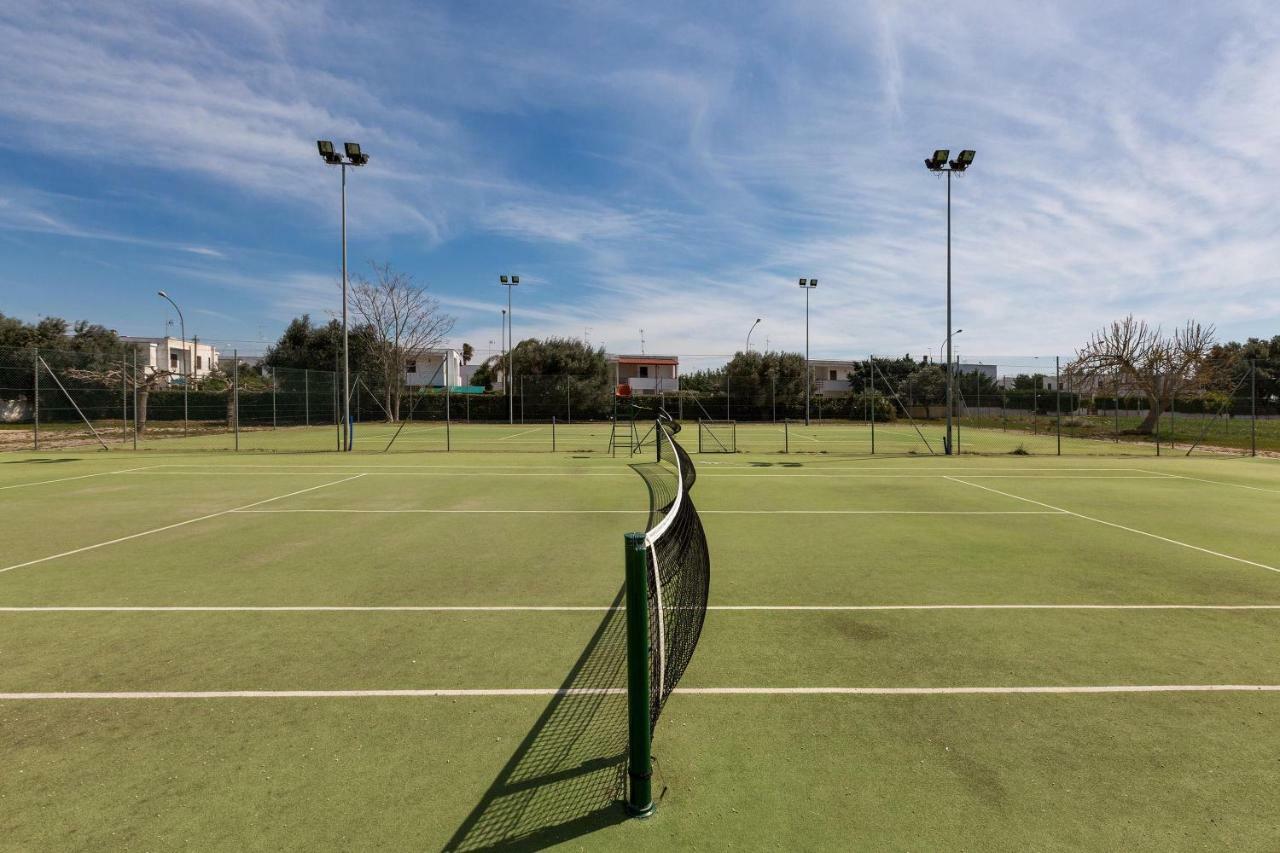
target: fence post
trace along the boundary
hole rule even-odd
[[[33,348],[33,377],[34,381],[33,404],[33,441],[35,450],[39,451],[39,372],[40,360],[38,348]]]
[[[553,414],[551,424],[551,449],[553,453],[556,451],[556,418]]]
[[[1055,393],[1056,399],[1055,403],[1056,407],[1056,435],[1057,448],[1056,455],[1061,456],[1061,436],[1062,420],[1061,395],[1060,357],[1055,355]]]
[[[1115,390],[1114,408],[1115,414],[1115,443],[1119,443],[1120,425],[1120,403],[1119,399],[1121,391],[1120,376],[1118,371],[1117,376]]]
[[[571,407],[571,385],[569,376],[567,374],[565,378],[566,390],[566,408],[567,422],[572,424]]]
[[[128,414],[128,392],[126,366],[126,361],[123,352],[121,355],[122,422],[121,426],[122,432],[122,444],[127,442]]]
[[[278,428],[277,417],[277,379],[275,371],[276,369],[273,365],[271,368],[272,395],[273,430]]]
[[[304,369],[304,425],[309,427],[310,423],[309,418],[309,369]]]
[[[238,351],[233,348],[233,387],[232,391],[234,440],[234,450],[239,451],[239,400],[238,396],[239,388],[239,383],[238,378],[239,370]]]
[[[1256,458],[1256,430],[1257,422],[1256,399],[1256,358],[1251,359],[1250,371],[1251,389],[1251,456]]]
[[[875,408],[874,397],[875,393],[874,384],[874,373],[868,379],[870,392],[867,398],[870,410],[869,414],[871,437],[871,454],[875,455]]]
[[[1170,443],[1171,450],[1175,447],[1176,435],[1176,424],[1175,420],[1176,412],[1176,396],[1177,390],[1175,385],[1175,389],[1171,392],[1169,429]]]
[[[789,421],[784,419],[784,454],[789,454]]]
[[[134,346],[132,361],[133,397],[134,406],[133,407],[134,416],[133,421],[133,449],[137,451],[139,418],[138,403],[139,403],[138,380],[137,355],[137,348]]]

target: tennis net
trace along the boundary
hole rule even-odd
[[[704,623],[708,598],[710,563],[704,528],[689,494],[697,475],[690,457],[675,439],[680,424],[661,417],[656,424],[657,462],[633,466],[646,481],[650,495],[650,512],[645,538],[648,567],[647,583],[650,643],[650,727],[655,727],[665,702],[683,674],[692,657]]]

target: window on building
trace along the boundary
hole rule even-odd
[[[179,354],[170,350],[170,369],[176,371],[179,367]]]
[[[837,380],[837,370],[831,369],[829,372],[829,380],[833,381]]]
[[[416,359],[408,359],[406,362],[406,373],[413,374],[417,372],[417,364]]]
[[[645,365],[641,365],[639,368],[639,378],[649,378],[649,366]]]
[[[203,357],[198,355],[196,357],[196,369],[199,370],[203,368]]]

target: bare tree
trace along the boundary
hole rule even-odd
[[[1214,378],[1207,364],[1207,358],[1213,345],[1215,331],[1213,326],[1204,327],[1190,319],[1170,336],[1165,336],[1159,326],[1153,328],[1130,315],[1094,333],[1089,342],[1077,352],[1075,361],[1067,367],[1067,375],[1076,380],[1100,380],[1129,385],[1147,397],[1149,412],[1135,432],[1151,434],[1160,415],[1180,393],[1202,390],[1210,385]]]
[[[375,371],[384,397],[384,406],[391,420],[397,420],[405,388],[407,361],[426,351],[440,346],[452,330],[456,318],[441,312],[439,301],[427,295],[426,289],[415,284],[411,275],[393,269],[390,263],[371,263],[373,278],[354,277],[350,291],[350,304],[369,334],[369,358]]]

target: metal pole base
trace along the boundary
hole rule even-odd
[[[651,801],[645,806],[637,806],[629,802],[626,805],[626,811],[629,817],[643,819],[647,819],[656,813],[656,804]]]

